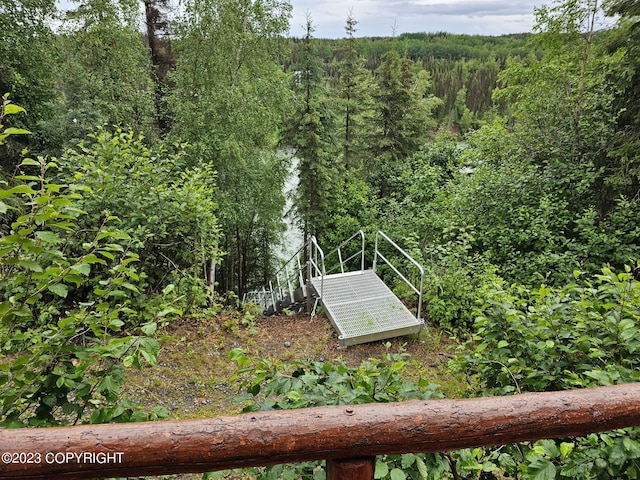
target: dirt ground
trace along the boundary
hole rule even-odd
[[[466,378],[453,376],[448,366],[457,344],[446,335],[433,329],[425,329],[422,334],[353,346],[340,349],[337,335],[327,318],[323,314],[314,319],[305,314],[259,317],[246,323],[236,314],[224,314],[206,319],[185,319],[172,323],[164,329],[157,365],[130,372],[126,396],[148,406],[166,406],[172,419],[203,418],[240,413],[242,405],[232,400],[241,393],[239,382],[230,380],[238,368],[228,357],[233,348],[242,348],[248,354],[273,361],[312,360],[329,362],[340,359],[350,366],[358,366],[364,359],[381,358],[387,353],[409,353],[409,364],[405,370],[409,378],[415,381],[422,378],[441,385],[441,390],[449,397],[460,396],[466,387]],[[150,480],[199,480],[203,478],[200,473],[146,477]],[[223,476],[228,479],[245,480],[254,478],[249,474],[238,472]]]
[[[273,361],[311,360],[322,361],[343,360],[348,366],[358,366],[365,358],[383,358],[385,353],[409,353],[410,363],[407,373],[415,378],[428,376],[429,380],[444,386],[443,390],[449,396],[455,396],[460,379],[451,379],[447,367],[455,344],[444,334],[426,329],[422,334],[353,346],[340,349],[337,335],[327,318],[323,315],[313,318],[305,314],[257,317],[245,324],[239,316],[221,315],[207,319],[183,319],[166,327],[161,340],[161,349],[156,366],[130,372],[127,395],[132,399],[148,406],[165,405],[173,418],[195,418],[234,414],[240,410],[240,406],[230,400],[239,395],[239,384],[229,380],[236,371],[236,364],[227,357],[233,348],[242,348],[248,354]]]

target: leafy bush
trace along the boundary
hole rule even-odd
[[[77,206],[88,188],[77,184],[52,183],[47,176],[58,165],[41,158],[37,161],[26,158],[11,183],[0,182],[0,205],[2,236],[0,240],[0,398],[0,425],[5,427],[54,425],[71,423],[145,420],[168,415],[163,408],[148,412],[129,402],[117,397],[124,381],[126,366],[141,366],[142,362],[155,363],[159,345],[152,337],[157,324],[151,320],[134,329],[128,320],[135,315],[130,303],[139,292],[137,285],[141,277],[134,266],[138,258],[130,249],[130,236],[107,226],[113,219],[108,217],[88,231],[82,231],[79,225],[85,213]],[[5,95],[0,114],[0,121],[6,114],[20,113],[21,107],[10,106]],[[0,130],[0,143],[8,134],[29,133],[14,129]],[[81,234],[88,239],[77,248],[76,244]],[[95,269],[102,269],[107,275],[95,276]],[[28,174],[26,170],[36,170],[38,175]]]
[[[506,288],[501,280],[485,286],[486,302],[477,308],[474,339],[467,345],[472,351],[457,362],[460,370],[475,376],[479,395],[500,395],[524,392],[571,389],[638,381],[640,377],[640,284],[634,279],[630,266],[623,271],[618,273],[608,268],[592,278],[582,279],[581,272],[574,272],[576,282],[560,287],[543,286],[532,290],[522,287]],[[550,479],[631,479],[640,476],[640,430],[635,428],[588,436],[584,438],[539,441],[534,444],[507,446],[500,449],[503,460],[502,467],[512,476],[519,475],[523,478]]]
[[[50,183],[45,175],[57,164],[43,160],[24,159],[23,168],[38,167],[42,176],[22,174],[15,177],[16,186],[4,185],[0,190],[0,197],[6,209],[18,216],[8,225],[9,231],[0,240],[0,352],[10,355],[0,361],[0,422],[3,426],[44,425],[85,422],[131,421],[166,415],[162,409],[147,413],[130,403],[119,399],[118,395],[125,378],[124,368],[131,365],[140,366],[142,362],[154,363],[159,347],[157,341],[150,337],[155,332],[156,322],[146,322],[135,335],[129,320],[136,313],[131,307],[132,298],[140,292],[136,284],[141,279],[134,266],[138,256],[129,251],[130,237],[107,227],[110,218],[92,230],[90,240],[83,243],[78,255],[69,247],[80,233],[79,220],[86,214],[77,206],[85,189],[76,184]],[[98,266],[107,274],[96,278],[91,272]]]
[[[423,379],[416,383],[402,378],[408,363],[408,355],[387,353],[383,358],[366,360],[357,367],[349,367],[341,361],[334,363],[299,361],[284,364],[248,357],[240,348],[231,352],[230,357],[235,360],[240,368],[237,375],[243,378],[243,386],[247,393],[237,399],[246,403],[244,411],[275,410],[330,405],[358,404],[377,402],[396,402],[414,398],[423,399],[441,398],[442,394],[437,391],[437,386]],[[377,457],[374,478],[397,480],[440,480],[445,478],[464,479],[495,479],[497,474],[514,463],[510,456],[505,456],[500,449],[495,450],[476,448],[441,454],[412,453],[399,455],[385,455]],[[264,469],[251,469],[251,473],[261,480],[294,479],[300,478],[318,480],[326,479],[324,468],[321,462],[308,462],[295,465],[278,465]],[[208,478],[220,478],[226,476],[228,472],[218,472]]]
[[[545,187],[540,178],[541,173],[536,167],[524,164],[494,166],[480,161],[469,175],[459,177],[446,188],[441,204],[441,223],[447,228],[466,228],[473,226],[474,233],[470,253],[478,253],[498,268],[498,274],[509,281],[531,285],[539,284],[541,277],[560,284],[569,277],[578,260],[569,249],[568,233],[571,229],[574,214],[569,211],[566,203],[554,192]]]
[[[474,227],[452,227],[444,229],[439,243],[427,246],[423,255],[425,268],[425,280],[424,297],[431,320],[440,327],[449,331],[466,332],[473,326],[473,311],[477,304],[484,301],[482,285],[498,280],[495,267],[481,254],[472,252],[475,234]]]
[[[386,354],[384,358],[366,360],[358,368],[349,367],[343,362],[329,363],[309,361],[297,361],[289,363],[274,363],[267,360],[248,357],[241,349],[234,349],[229,356],[237,362],[240,369],[237,375],[244,379],[242,384],[247,393],[237,400],[247,402],[243,412],[300,408],[327,405],[342,405],[378,402],[392,402],[416,398],[422,399],[441,398],[436,385],[423,379],[416,383],[403,379],[402,374],[408,363],[406,354]],[[426,476],[427,466],[443,461],[442,457],[407,454],[379,457],[376,466],[376,479],[435,478]],[[308,462],[295,465],[279,465],[267,468],[257,473],[259,479],[297,478],[322,479],[326,478],[324,469],[319,462]]]
[[[217,207],[213,199],[215,173],[207,166],[187,169],[184,158],[186,145],[150,148],[145,145],[143,137],[121,130],[111,133],[103,129],[90,136],[92,143],[79,145],[77,150],[68,151],[60,161],[63,168],[63,176],[73,176],[89,188],[78,202],[78,206],[88,213],[81,220],[85,226],[95,225],[106,214],[116,215],[119,220],[119,228],[131,237],[133,247],[139,255],[139,268],[145,275],[148,293],[158,293],[170,284],[170,280],[179,281],[181,277],[204,278],[203,272],[210,260],[218,258],[218,226],[215,214]],[[181,305],[184,309],[195,306],[192,297]]]
[[[587,209],[579,215],[575,222],[575,238],[568,247],[581,261],[582,268],[590,272],[597,272],[605,263],[620,268],[640,257],[640,226],[637,221],[640,214],[640,200],[637,196],[630,201],[622,197],[617,199],[607,216],[602,219],[594,208]]]
[[[487,287],[487,302],[476,310],[475,341],[479,342],[471,355],[466,356],[463,368],[477,375],[485,394],[505,394],[524,391],[542,391],[630,382],[640,378],[640,327],[637,320],[640,316],[640,288],[628,266],[624,272],[616,273],[607,267],[594,278],[556,288],[543,286],[532,291],[523,287],[508,289],[498,282]],[[576,280],[580,279],[580,272],[575,272]]]

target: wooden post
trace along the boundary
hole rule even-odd
[[[327,460],[327,480],[373,480],[375,468],[375,457],[366,457],[362,458],[342,459]]]
[[[59,479],[80,479],[191,473],[328,459],[334,471],[342,472],[348,467],[333,459],[358,459],[386,454],[441,452],[466,448],[508,444],[541,439],[570,437],[640,425],[640,383],[567,391],[453,400],[417,400],[399,403],[320,407],[296,410],[255,412],[236,416],[194,420],[168,421],[44,428],[0,429],[0,478]]]

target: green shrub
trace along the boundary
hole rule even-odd
[[[476,310],[475,341],[479,342],[471,355],[466,356],[463,368],[477,375],[485,394],[502,394],[524,391],[542,391],[630,382],[639,378],[640,356],[640,288],[628,266],[624,272],[616,273],[609,268],[602,269],[602,273],[590,279],[560,287],[543,286],[532,290],[521,287],[506,288],[499,282],[486,286],[486,303]],[[581,272],[575,272],[576,280],[580,280]]]
[[[85,213],[77,206],[85,189],[77,184],[50,183],[46,174],[57,165],[43,160],[24,159],[22,169],[37,167],[41,175],[20,174],[15,177],[15,185],[4,184],[0,190],[0,199],[8,212],[15,214],[15,219],[7,226],[9,230],[0,239],[0,355],[9,355],[0,359],[0,423],[4,426],[37,426],[84,422],[131,421],[166,415],[163,410],[145,412],[131,403],[119,399],[119,392],[125,378],[124,368],[131,365],[140,366],[142,362],[154,363],[159,347],[157,341],[150,337],[155,331],[156,323],[151,321],[135,327],[135,312],[131,307],[132,299],[139,294],[138,284],[140,277],[135,267],[138,257],[130,251],[130,236],[108,227],[112,219],[108,217],[90,232],[80,232],[79,222]],[[79,234],[90,237],[77,252],[72,246]],[[101,270],[105,275],[93,275],[94,268]]]
[[[144,137],[117,129],[114,133],[102,129],[90,136],[91,143],[80,144],[76,150],[68,151],[60,161],[62,168],[62,178],[74,177],[88,188],[77,204],[87,213],[80,221],[87,227],[99,223],[105,214],[118,216],[118,228],[130,236],[132,246],[139,255],[139,268],[145,275],[145,291],[150,294],[158,293],[183,277],[207,279],[204,273],[211,259],[218,260],[219,231],[216,215],[217,206],[213,199],[215,172],[209,167],[186,168],[185,151],[188,146],[182,144],[151,148],[144,144]],[[183,306],[190,308],[203,303],[186,301]]]
[[[571,389],[638,381],[640,374],[640,284],[634,279],[630,266],[618,274],[608,267],[592,278],[582,279],[581,272],[574,272],[576,282],[560,287],[542,286],[536,289],[515,286],[508,288],[500,280],[485,286],[485,303],[477,307],[474,338],[467,346],[472,351],[456,362],[459,369],[474,376],[478,395],[502,395],[515,393]],[[505,472],[526,479],[631,479],[640,476],[640,429],[632,428],[582,438],[540,441],[533,444],[500,447]]]
[[[0,211],[2,215],[0,247],[0,427],[43,426],[84,422],[134,421],[167,416],[165,409],[147,411],[119,397],[127,366],[140,367],[143,362],[155,363],[159,345],[152,337],[157,326],[153,320],[142,323],[130,321],[137,316],[130,303],[140,293],[137,285],[142,278],[134,266],[139,257],[130,251],[131,237],[109,226],[115,219],[107,216],[89,229],[82,230],[79,223],[86,214],[78,205],[89,189],[76,183],[52,183],[48,174],[58,166],[42,158],[35,160],[26,158],[11,183],[0,181]],[[5,95],[0,114],[0,122],[6,115],[21,112],[21,108],[10,104]],[[0,130],[0,144],[7,135],[29,133],[21,129]],[[105,275],[95,275],[97,269]]]
[[[384,358],[366,360],[358,367],[349,367],[343,362],[330,363],[310,361],[296,361],[288,363],[274,363],[266,360],[248,357],[241,349],[234,349],[229,356],[238,363],[240,369],[237,375],[244,379],[242,384],[247,394],[237,399],[246,403],[244,411],[292,409],[326,405],[343,405],[379,402],[393,402],[415,398],[424,399],[441,398],[442,394],[437,391],[438,386],[423,379],[416,383],[403,379],[402,374],[408,363],[406,354],[386,354]],[[422,476],[428,465],[447,465],[442,456],[408,455],[390,455],[377,458],[375,479],[434,478]],[[261,480],[284,478],[305,478],[317,480],[326,478],[324,468],[320,462],[307,462],[294,465],[279,465],[255,472]]]

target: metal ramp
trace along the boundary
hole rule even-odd
[[[340,345],[343,347],[411,334],[419,333],[423,324],[415,317],[376,274],[372,269],[353,272],[343,273],[311,278],[311,284],[316,292],[323,291],[319,301],[338,334]]]
[[[247,293],[243,301],[250,301],[264,305],[266,314],[270,315],[288,310],[300,311],[305,309],[315,315],[318,304],[321,305],[338,334],[341,347],[391,338],[420,332],[424,324],[421,316],[424,269],[380,230],[376,235],[372,269],[365,269],[365,235],[360,230],[326,256],[313,236],[277,273],[273,281],[261,290]],[[378,264],[383,264],[386,272],[394,274],[406,283],[418,298],[416,315],[412,314],[383,281],[377,271]],[[358,239],[360,245],[356,252],[346,258],[344,252],[351,248]],[[414,269],[412,275],[399,271],[398,264]],[[334,255],[333,268],[327,270],[325,266]],[[359,259],[356,271],[349,271],[349,266]],[[384,243],[388,249],[383,252],[379,243]],[[340,273],[330,273],[338,268]]]

